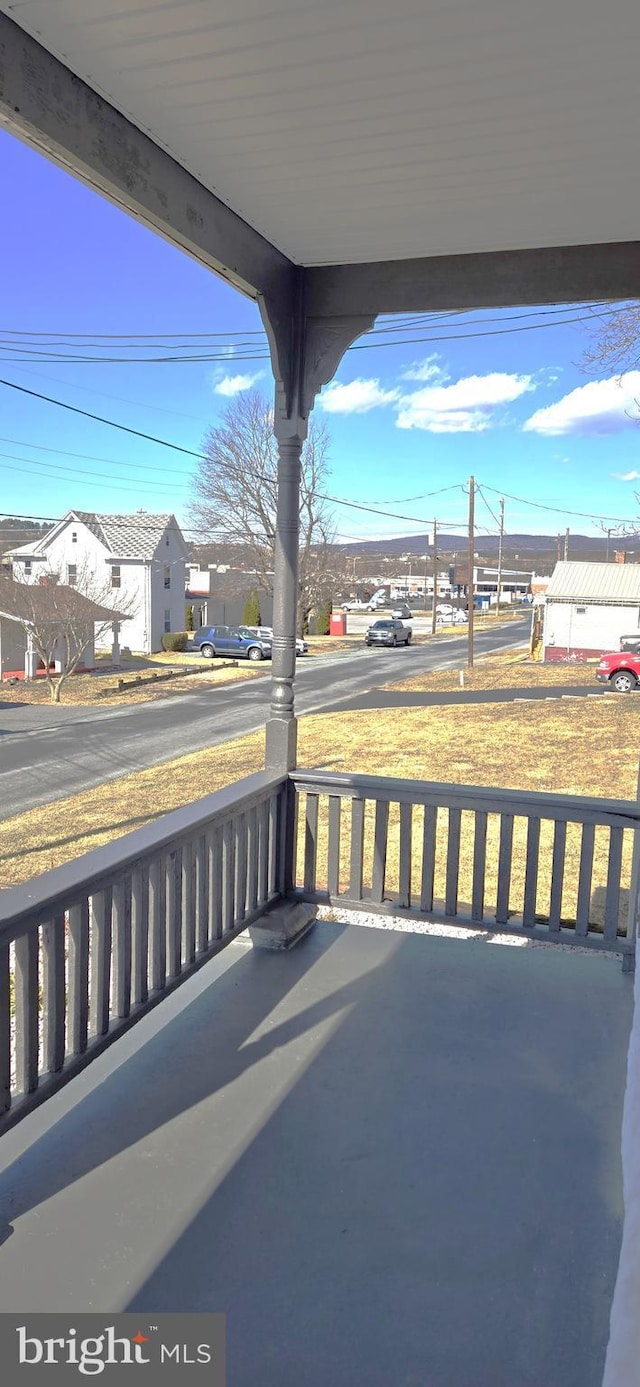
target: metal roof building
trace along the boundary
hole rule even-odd
[[[566,562],[557,563],[546,591],[547,601],[600,603],[623,606],[640,602],[640,566],[615,563]]]
[[[548,585],[544,603],[543,656],[545,662],[579,661],[597,658],[604,652],[619,649],[621,637],[637,634],[640,630],[640,566],[615,563],[567,562],[558,562]]]

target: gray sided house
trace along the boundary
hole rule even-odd
[[[548,662],[595,659],[605,652],[618,650],[621,637],[640,633],[640,565],[617,563],[567,562],[558,562],[547,587],[544,609],[543,644],[543,661]]]

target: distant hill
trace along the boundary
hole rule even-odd
[[[505,563],[519,560],[528,568],[540,563],[555,563],[558,557],[558,535],[537,535],[508,532],[503,539],[503,555]],[[640,533],[622,538],[599,536],[572,534],[569,539],[569,558],[585,561],[605,561],[609,550],[609,560],[613,561],[615,549],[627,550],[629,561],[640,561]],[[355,558],[374,555],[395,556],[413,556],[418,560],[431,551],[428,535],[412,535],[383,540],[353,542],[340,546],[346,556]],[[468,546],[467,534],[438,532],[438,551],[442,554],[466,554]],[[499,542],[497,535],[486,536],[478,533],[475,540],[475,552],[485,559],[497,559]],[[560,548],[560,557],[563,557],[563,539]]]

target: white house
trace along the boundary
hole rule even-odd
[[[36,583],[43,574],[52,571],[58,574],[60,581],[71,586],[88,586],[88,595],[105,604],[111,591],[120,594],[127,610],[134,611],[126,626],[127,643],[132,650],[148,653],[161,649],[162,635],[169,631],[183,630],[185,621],[185,576],[188,548],[173,514],[155,514],[139,511],[131,515],[115,515],[70,511],[36,542],[13,549],[7,556],[12,562],[13,577],[19,582]]]
[[[544,606],[543,643],[543,661],[550,662],[572,659],[583,660],[600,656],[603,652],[619,650],[621,636],[634,635],[640,633],[640,566],[620,563],[567,562],[558,562],[546,590]]]

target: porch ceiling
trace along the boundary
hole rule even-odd
[[[0,0],[0,8],[289,258],[303,265],[341,264],[473,252],[633,240],[639,236],[640,214],[637,167],[637,52],[640,45],[640,6],[629,0],[448,0],[281,0],[76,0]]]

